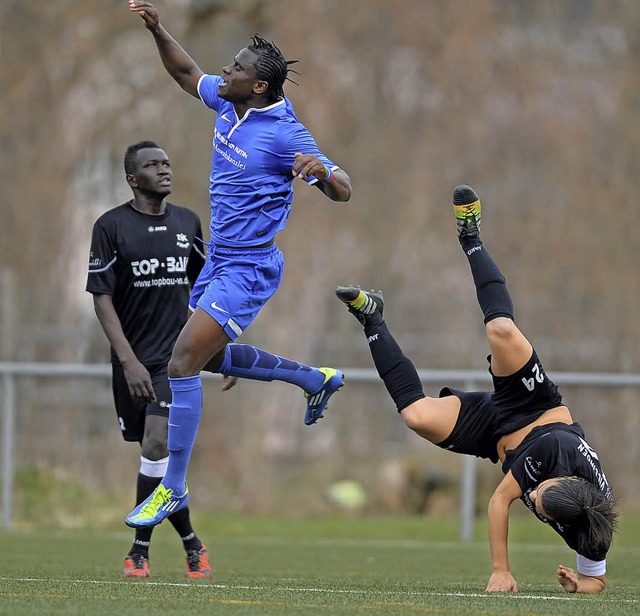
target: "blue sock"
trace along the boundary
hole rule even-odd
[[[279,380],[296,385],[308,393],[315,393],[323,386],[325,375],[315,368],[275,355],[250,345],[233,343],[227,345],[224,358],[218,371],[225,375],[254,380],[267,381]]]
[[[199,375],[182,378],[169,378],[170,385],[172,392],[172,401],[169,414],[168,425],[168,440],[167,444],[169,455],[167,470],[161,484],[166,488],[172,489],[176,495],[182,495],[186,487],[186,474],[199,425],[202,409],[202,390],[201,379]]]

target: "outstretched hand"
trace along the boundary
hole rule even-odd
[[[145,23],[145,27],[151,30],[158,27],[159,23],[159,16],[157,8],[151,3],[144,0],[129,0],[129,7],[131,12],[138,13]]]
[[[486,588],[486,592],[517,592],[518,590],[517,583],[510,573],[511,572],[505,571],[500,572],[494,572],[491,576]]]
[[[578,574],[571,568],[560,564],[556,572],[557,580],[566,592],[573,593],[577,592],[578,584]]]
[[[237,381],[237,377],[225,375],[224,374],[223,379],[222,392],[227,391],[236,385]]]

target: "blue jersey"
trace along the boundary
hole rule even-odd
[[[284,98],[262,109],[251,108],[241,119],[237,116],[233,104],[220,98],[217,93],[222,77],[203,74],[198,84],[198,93],[204,104],[217,112],[213,135],[211,172],[210,177],[211,243],[238,248],[266,243],[285,227],[293,197],[293,181],[292,168],[295,161],[295,153],[311,154],[319,158],[330,170],[338,167],[320,151],[309,131],[298,121],[290,101]],[[312,177],[306,178],[307,184],[314,184],[319,180]]]

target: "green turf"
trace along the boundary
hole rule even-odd
[[[478,615],[636,615],[640,613],[640,587],[637,563],[640,556],[640,520],[624,520],[608,561],[608,588],[602,596],[567,595],[553,579],[554,566],[561,562],[574,567],[574,557],[551,530],[532,519],[516,517],[512,525],[512,570],[520,586],[518,594],[488,595],[483,592],[489,573],[489,555],[483,521],[478,523],[476,542],[461,545],[457,540],[457,520],[424,518],[291,518],[222,515],[195,518],[199,534],[209,547],[215,576],[209,581],[185,580],[183,552],[169,523],[156,529],[151,552],[152,578],[145,580],[122,580],[122,562],[132,536],[129,531],[28,531],[0,532],[0,614],[15,616],[36,614],[59,615],[225,615],[405,614]]]

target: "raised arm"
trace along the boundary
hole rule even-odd
[[[204,73],[190,56],[165,29],[160,22],[157,8],[149,2],[142,0],[129,0],[130,11],[139,14],[148,30],[152,33],[162,62],[169,75],[187,92],[196,98],[200,98],[197,89],[198,81]]]
[[[511,591],[518,592],[517,584],[510,572],[508,554],[508,534],[509,508],[513,501],[522,496],[522,491],[510,471],[509,471],[496,489],[490,500],[488,507],[488,525],[492,564],[492,573],[486,589],[487,592],[507,592]]]

